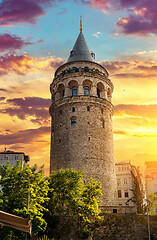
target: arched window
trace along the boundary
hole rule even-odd
[[[89,88],[90,87],[86,86],[84,88],[84,94],[85,96],[89,96]]]
[[[72,112],[75,112],[75,107],[72,107]]]
[[[90,111],[90,107],[88,105],[87,107],[87,111]]]
[[[71,120],[71,126],[75,126],[76,124],[76,117],[72,117]]]
[[[89,68],[88,67],[84,67],[84,71],[87,72],[89,72]]]
[[[104,86],[102,82],[98,82],[97,85],[97,96],[101,98],[104,98]]]
[[[58,85],[58,89],[57,89],[59,94],[59,98],[63,98],[64,96],[65,90],[64,83],[63,85],[62,83]]]
[[[77,87],[75,86],[73,87],[72,88],[72,96],[77,96]]]

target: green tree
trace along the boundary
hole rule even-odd
[[[49,209],[48,216],[49,214],[49,219],[55,215],[60,215],[73,216],[77,217],[78,221],[80,222],[80,226],[88,231],[91,227],[93,223],[99,219],[99,215],[100,211],[98,207],[99,200],[99,196],[102,194],[100,188],[101,188],[101,184],[91,178],[87,181],[81,171],[76,171],[72,169],[68,169],[64,170],[62,169],[56,173],[56,171],[52,172],[49,178],[49,192],[48,194],[49,200],[46,207]]]
[[[141,176],[140,172],[139,167],[137,167],[137,171],[133,171],[131,172],[133,181],[133,188],[129,190],[131,190],[133,194],[133,196],[127,201],[131,201],[136,204],[137,208],[137,213],[143,213],[144,211],[144,203],[143,205],[144,199],[144,195],[143,186],[141,178]]]
[[[157,195],[152,193],[151,193],[149,194],[148,194],[147,198],[148,208],[149,214],[153,215],[157,214]]]
[[[35,236],[39,231],[44,231],[46,228],[46,222],[43,217],[43,211],[47,211],[43,205],[44,201],[47,200],[48,187],[48,183],[44,176],[43,166],[38,172],[37,170],[37,166],[30,167],[27,165],[23,170],[18,160],[15,166],[11,167],[10,168],[9,163],[5,166],[0,166],[0,172],[1,176],[0,183],[1,187],[0,192],[0,202],[3,202],[0,205],[0,210],[19,216],[32,220],[32,232]],[[11,229],[7,230],[8,238],[5,239],[15,239],[14,232],[18,235],[23,239],[23,233],[20,232],[16,230]],[[4,233],[6,228],[4,227],[0,234]]]

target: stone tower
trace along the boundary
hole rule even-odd
[[[103,200],[102,205],[112,206],[115,205],[116,193],[116,179],[114,158],[113,143],[112,121],[113,107],[111,101],[113,89],[113,85],[111,81],[108,77],[108,73],[106,69],[95,61],[95,54],[90,52],[82,32],[82,27],[81,25],[79,35],[69,57],[68,61],[57,69],[52,84],[51,82],[50,88],[52,96],[52,103],[50,107],[50,114],[52,119],[51,134],[51,146],[50,167],[50,171],[69,168],[73,168],[76,170],[82,170],[86,177],[92,177],[102,183]]]

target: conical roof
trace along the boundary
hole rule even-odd
[[[70,52],[70,56],[67,62],[80,61],[90,61],[94,62],[94,58],[93,59],[92,55],[94,56],[94,54],[90,52],[90,51],[87,44],[83,34],[81,30],[80,32],[77,39],[72,51]]]

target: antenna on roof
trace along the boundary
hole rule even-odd
[[[80,32],[82,32],[82,16],[80,16]]]

